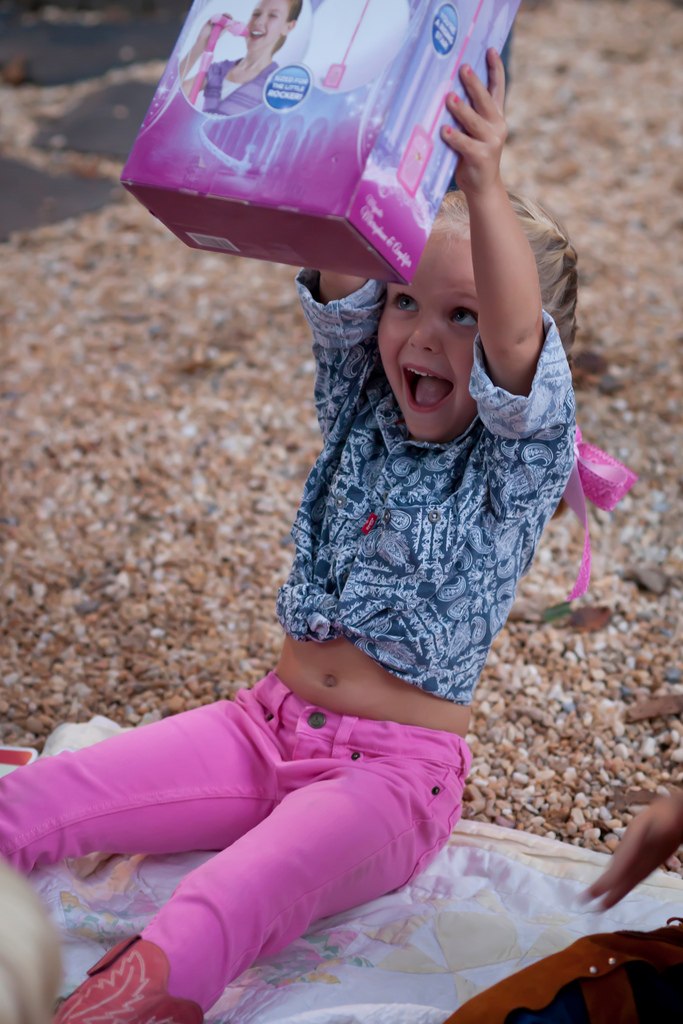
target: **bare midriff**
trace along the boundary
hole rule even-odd
[[[287,635],[275,672],[284,684],[306,702],[336,713],[379,721],[387,721],[450,732],[466,737],[471,713],[470,707],[456,704],[421,690],[389,673],[344,637],[322,643],[296,641]]]

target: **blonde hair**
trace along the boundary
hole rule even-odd
[[[303,4],[303,0],[289,0],[288,8],[287,23],[296,22],[301,14]],[[273,48],[272,52],[273,56],[284,44],[286,40],[286,36],[283,35]]]
[[[569,353],[575,338],[578,277],[576,252],[565,227],[537,203],[513,192],[508,192],[509,199],[526,235],[535,258],[540,284],[543,307],[555,320],[565,352]],[[434,230],[450,229],[461,237],[469,233],[469,219],[467,201],[462,191],[453,191],[446,194],[436,219]]]

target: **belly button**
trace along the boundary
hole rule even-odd
[[[331,674],[329,674],[324,677],[323,681],[323,685],[327,687],[334,687],[338,685],[338,681],[337,677]]]

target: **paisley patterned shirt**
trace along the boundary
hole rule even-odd
[[[385,285],[371,280],[350,297],[323,305],[316,301],[318,273],[302,270],[297,280],[304,311],[313,332],[316,363],[315,402],[325,445],[308,478],[292,532],[297,554],[289,578],[278,594],[277,613],[284,630],[297,640],[328,641],[343,635],[392,674],[431,693],[460,704],[469,704],[492,642],[506,621],[520,577],[530,568],[540,535],[562,496],[574,460],[575,408],[569,367],[553,319],[544,313],[545,340],[529,397],[517,396],[493,385],[487,373],[483,349],[477,337],[470,389],[479,413],[467,430],[453,442],[439,443],[409,440],[399,407],[381,365],[376,333],[384,302]]]

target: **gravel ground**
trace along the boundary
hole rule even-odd
[[[2,507],[0,585],[0,740],[40,747],[54,726],[100,713],[131,726],[231,695],[271,669],[282,639],[273,604],[293,553],[288,534],[305,477],[321,445],[314,416],[310,340],[296,301],[292,269],[188,250],[129,197],[99,213],[15,237],[0,249]],[[567,222],[581,255],[580,323],[575,365],[579,419],[585,438],[626,461],[641,477],[614,514],[590,513],[594,577],[580,616],[544,621],[542,611],[564,600],[579,569],[581,528],[569,512],[552,520],[507,626],[495,643],[476,695],[471,736],[474,760],[465,814],[602,850],[613,850],[628,820],[655,795],[683,782],[683,666],[681,648],[683,437],[683,282],[678,257],[683,239],[682,92],[683,7],[666,0],[550,0],[524,6],[517,23],[508,109],[511,136],[505,159],[506,182],[539,198]],[[63,113],[100,83],[50,89],[0,87],[0,140],[6,152],[46,169],[117,175],[115,163],[67,153],[45,154],[30,148],[39,117]],[[157,67],[108,74],[105,82],[158,75]]]

